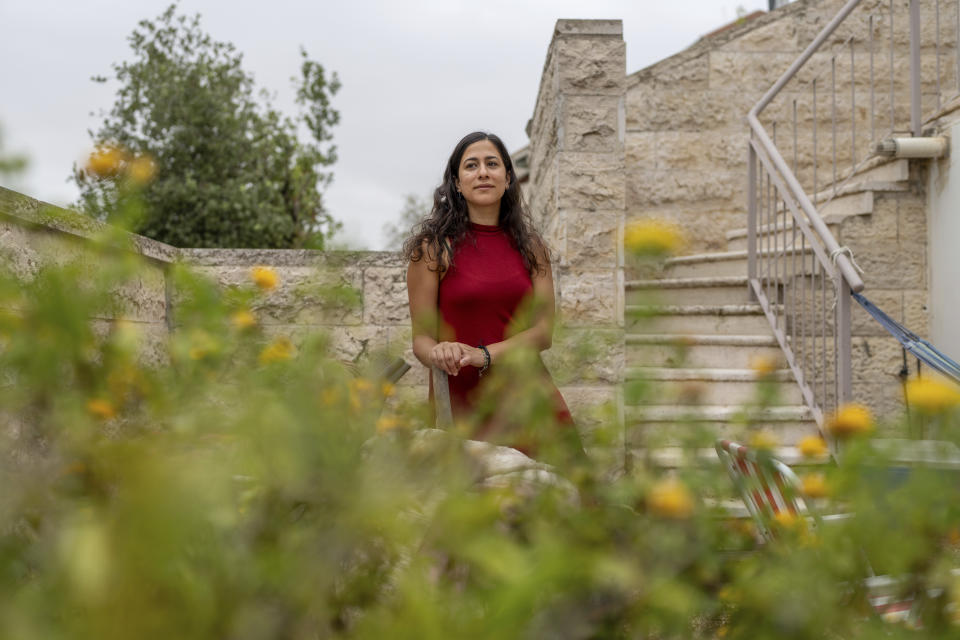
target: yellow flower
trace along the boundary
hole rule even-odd
[[[676,253],[683,244],[683,234],[676,225],[663,221],[651,219],[644,219],[631,223],[625,231],[624,241],[626,249],[638,255],[655,256],[662,256]]]
[[[280,280],[278,275],[272,268],[265,266],[258,266],[251,269],[251,277],[254,283],[262,290],[267,291],[275,289],[278,285]]]
[[[336,388],[326,388],[321,393],[321,401],[322,405],[328,407],[333,406],[339,402],[340,398],[340,391]]]
[[[777,369],[777,360],[773,357],[765,355],[760,355],[752,357],[749,365],[757,377],[764,378],[772,374]]]
[[[754,449],[768,451],[773,450],[778,444],[778,440],[774,434],[767,430],[760,430],[762,431],[755,432],[751,435],[750,444]]]
[[[130,178],[135,182],[142,185],[151,181],[155,175],[156,171],[156,165],[150,157],[146,156],[138,156],[127,166],[127,172]]]
[[[231,322],[234,327],[242,331],[256,326],[257,320],[252,312],[246,309],[235,312],[231,317]]]
[[[928,377],[911,379],[907,384],[906,393],[907,401],[910,407],[926,413],[940,413],[956,407],[960,402],[960,390],[955,385],[944,380],[928,376]]]
[[[371,381],[365,378],[355,378],[350,380],[350,390],[355,393],[368,393],[373,389],[373,385]]]
[[[190,334],[188,357],[192,360],[202,360],[211,355],[218,353],[221,348],[219,341],[212,335],[201,329],[194,329]]]
[[[784,529],[793,529],[797,528],[800,521],[799,517],[795,513],[788,511],[780,511],[774,515],[774,522],[777,527]]]
[[[114,418],[116,415],[116,410],[113,404],[105,399],[95,398],[89,400],[86,405],[87,411],[94,416],[102,420],[106,420]]]
[[[100,178],[107,178],[116,175],[125,157],[124,152],[118,147],[110,145],[98,146],[95,151],[90,154],[87,165],[87,170],[93,174]]]
[[[655,484],[649,494],[647,500],[648,506],[652,513],[659,516],[672,519],[686,519],[692,515],[694,507],[693,498],[686,486],[677,479],[666,479]]]
[[[350,396],[350,404],[352,409],[359,412],[364,406],[364,402],[367,396],[373,389],[373,385],[371,381],[365,378],[355,378],[350,380],[349,386]]]
[[[827,430],[838,438],[844,438],[855,435],[868,433],[874,429],[874,421],[870,410],[863,405],[853,403],[840,406],[827,420],[826,425]]]
[[[818,435],[811,435],[803,438],[798,444],[798,448],[802,456],[809,458],[820,458],[825,457],[828,453],[828,447],[823,438]]]
[[[385,381],[381,385],[381,394],[385,397],[391,397],[396,394],[396,389],[394,384]]]
[[[378,418],[376,422],[376,431],[379,433],[384,433],[395,430],[402,426],[402,422],[397,416],[390,414],[385,414]]]
[[[821,473],[815,472],[803,475],[801,479],[802,485],[802,491],[805,496],[812,498],[822,498],[829,495],[829,488],[825,476]]]
[[[287,361],[293,358],[295,354],[295,348],[291,342],[287,337],[282,336],[277,338],[264,348],[259,355],[259,363],[266,364]]]

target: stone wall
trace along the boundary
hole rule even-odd
[[[625,349],[623,321],[624,301],[622,243],[626,186],[624,143],[625,46],[620,20],[559,20],[548,50],[534,112],[526,130],[530,138],[530,177],[528,189],[532,210],[554,254],[554,270],[561,329],[559,344],[548,353],[548,364],[568,361],[562,369],[580,372],[562,389],[570,404],[619,407],[618,384],[623,380]],[[591,362],[587,367],[569,358],[583,344],[590,344]]]
[[[626,100],[627,219],[649,216],[674,220],[688,231],[690,253],[725,249],[724,233],[745,226],[746,188],[746,113],[786,70],[844,3],[840,0],[798,0],[782,8],[721,30],[679,53],[628,76]],[[805,187],[812,191],[812,136],[813,116],[810,80],[819,76],[820,88],[817,98],[820,143],[817,152],[820,189],[827,185],[834,151],[841,169],[850,166],[853,152],[849,141],[851,127],[856,131],[858,162],[870,148],[871,124],[882,134],[890,112],[887,24],[876,22],[872,45],[868,38],[868,17],[889,3],[865,0],[761,116],[768,131],[778,122],[781,149],[792,165],[793,104],[797,100],[798,174]],[[896,0],[894,10],[894,80],[896,123],[909,122],[909,95],[908,25],[905,0]],[[925,113],[933,113],[936,87],[935,22],[933,2],[921,2],[923,86]],[[941,28],[941,86],[955,86],[953,28]],[[830,82],[837,86],[838,146],[833,149]],[[876,92],[870,93],[869,47],[874,49]],[[839,53],[835,79],[829,74],[832,54]],[[848,52],[852,48],[857,57],[852,76]],[[875,124],[870,119],[871,97],[877,116]],[[855,128],[851,126],[850,113],[854,112]]]
[[[92,319],[105,327],[121,318],[138,326],[145,339],[144,358],[158,363],[166,359],[165,341],[175,324],[177,300],[170,282],[170,265],[181,260],[222,286],[249,285],[252,266],[271,266],[281,279],[278,288],[257,298],[254,310],[267,335],[286,335],[295,343],[308,334],[324,330],[331,338],[331,356],[346,363],[362,364],[367,358],[386,355],[403,357],[412,367],[400,381],[398,399],[427,400],[427,370],[413,357],[406,287],[406,265],[396,252],[223,249],[179,249],[133,234],[124,233],[70,211],[51,206],[0,187],[0,252],[19,276],[30,277],[41,265],[54,261],[79,260],[93,274],[112,258],[94,249],[95,241],[108,232],[120,250],[115,259],[140,257],[137,278],[116,293],[122,304],[116,316]],[[575,329],[557,331],[554,348],[544,356],[580,425],[594,425],[599,418],[595,410],[594,386],[599,385],[606,398],[622,373],[604,356],[619,344],[605,325],[594,335],[582,325]]]
[[[158,362],[166,359],[165,342],[170,322],[168,290],[166,274],[168,265],[177,258],[178,252],[172,247],[137,235],[109,233],[109,228],[87,217],[48,205],[0,187],[0,256],[19,277],[31,278],[43,264],[74,262],[81,265],[84,273],[94,277],[98,271],[108,267],[105,261],[123,260],[133,256],[140,256],[134,279],[115,293],[119,308],[117,314],[92,318],[95,328],[105,330],[120,317],[136,326],[143,337],[143,356],[146,361]],[[115,247],[119,251],[107,253],[90,251],[95,240]]]

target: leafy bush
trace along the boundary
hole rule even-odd
[[[178,16],[174,4],[155,20],[143,20],[129,38],[134,59],[113,66],[119,86],[115,103],[97,132],[91,134],[102,164],[75,168],[73,178],[81,192],[80,208],[91,216],[112,222],[125,190],[116,178],[128,164],[153,177],[143,190],[144,211],[132,223],[135,232],[178,247],[323,248],[325,240],[340,226],[323,207],[322,192],[333,177],[323,170],[337,160],[330,129],[340,120],[330,101],[339,88],[339,80],[301,50],[300,76],[296,81],[296,101],[302,111],[295,120],[256,100],[254,78],[241,67],[242,57],[230,43],[215,41],[200,28],[199,17]],[[311,141],[305,144],[297,138],[300,126],[310,132]]]
[[[519,457],[489,445],[464,446],[457,434],[427,430],[428,412],[418,403],[396,403],[391,386],[378,384],[374,363],[356,373],[332,359],[327,336],[268,336],[249,309],[261,291],[275,285],[278,275],[265,268],[252,273],[249,286],[225,291],[178,265],[172,273],[179,301],[174,331],[154,346],[132,321],[90,321],[123,315],[114,293],[143,268],[133,253],[116,251],[124,236],[107,228],[95,260],[53,260],[29,274],[5,272],[0,280],[0,399],[4,454],[0,462],[0,637],[46,638],[725,638],[942,637],[954,634],[955,550],[960,538],[954,480],[932,471],[888,478],[867,434],[849,435],[842,466],[816,465],[821,490],[857,513],[839,526],[812,531],[801,520],[780,522],[777,542],[758,547],[749,520],[733,517],[725,507],[732,487],[720,467],[699,454],[710,439],[690,437],[681,467],[669,472],[640,457],[627,472],[575,456],[563,440],[542,452],[555,466],[511,473]],[[860,586],[868,573],[866,557],[875,569],[910,576],[906,588],[927,595],[919,629],[887,624],[871,615]],[[542,422],[552,409],[533,385],[519,395],[533,398],[514,407],[528,423]],[[955,406],[946,404],[921,419],[936,422],[944,438],[956,436]],[[614,442],[619,425],[609,422],[596,441]],[[523,381],[522,371],[512,370],[508,380]],[[525,367],[523,354],[509,367]]]

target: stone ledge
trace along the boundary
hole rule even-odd
[[[96,235],[106,229],[108,225],[74,211],[55,206],[5,188],[0,186],[0,214],[28,227],[39,227],[49,229],[93,241]],[[167,263],[174,262],[179,256],[178,248],[136,234],[126,233],[130,240],[131,244],[122,248],[139,253],[145,257]]]
[[[180,249],[180,255],[185,261],[198,266],[245,266],[268,265],[277,267],[294,266],[317,266],[342,267],[349,266],[362,268],[371,267],[399,267],[406,264],[399,252],[383,251],[326,251],[299,249]]]
[[[622,20],[616,19],[602,20],[580,19],[561,19],[557,21],[554,34],[559,37],[568,36],[623,36],[623,27]]]

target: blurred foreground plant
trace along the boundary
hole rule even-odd
[[[276,271],[255,269],[245,285],[225,290],[178,264],[167,275],[174,290],[173,330],[158,334],[121,304],[124,289],[152,268],[122,245],[130,238],[108,228],[74,261],[58,255],[29,271],[4,269],[0,275],[0,443],[0,637],[9,638],[531,638],[825,638],[954,634],[949,605],[959,590],[952,574],[960,512],[955,480],[928,470],[888,475],[889,454],[876,450],[862,428],[848,437],[843,466],[820,465],[804,485],[811,497],[830,496],[857,514],[839,527],[815,531],[803,518],[780,519],[776,544],[757,546],[754,526],[727,509],[733,488],[718,466],[695,455],[710,438],[690,439],[688,463],[669,472],[641,459],[629,473],[575,454],[563,437],[541,452],[554,466],[531,465],[517,452],[426,428],[429,412],[420,403],[401,403],[394,387],[379,383],[373,363],[352,370],[337,361],[328,335],[283,336],[267,332],[256,315],[257,301],[282,283]],[[871,568],[911,576],[914,589],[940,588],[920,630],[886,626],[870,616],[858,586]],[[487,406],[535,429],[548,429],[553,406],[527,371],[532,354],[516,354]],[[823,460],[824,443],[809,441],[803,448],[815,461]],[[955,423],[955,408],[943,408],[940,420]]]

